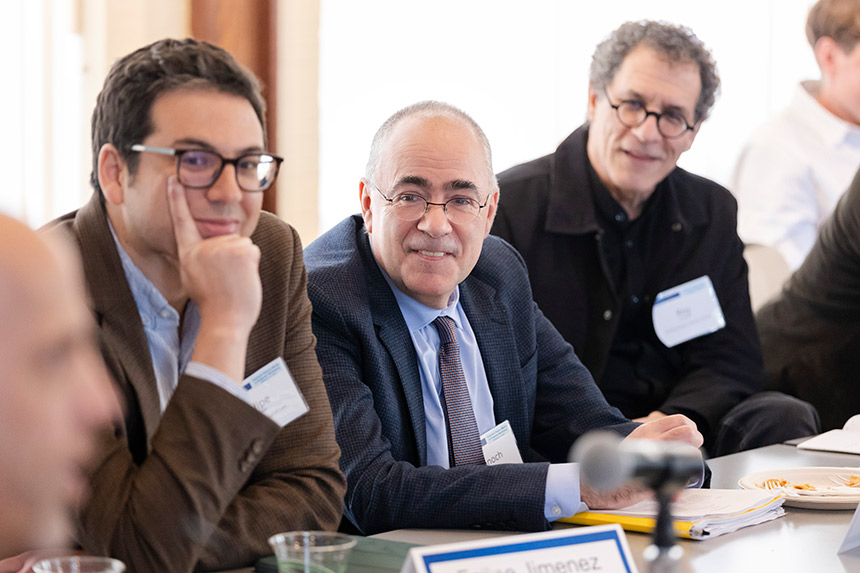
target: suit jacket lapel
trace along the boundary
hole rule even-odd
[[[506,420],[510,422],[521,451],[527,450],[530,440],[529,416],[526,410],[526,399],[523,389],[521,367],[518,356],[511,350],[517,348],[514,327],[509,321],[495,289],[470,275],[460,286],[460,300],[476,338],[486,373],[490,390],[494,400],[494,408],[495,420],[497,424]]]
[[[363,262],[363,269],[369,269],[366,276],[371,312],[378,337],[394,362],[406,401],[413,432],[415,437],[420,467],[427,464],[426,424],[422,390],[415,349],[407,326],[395,298],[377,265],[370,249],[369,241],[363,230],[359,230],[357,241]]]
[[[117,383],[124,387],[130,385],[136,395],[146,432],[146,450],[150,450],[151,439],[159,424],[161,412],[155,377],[144,329],[130,288],[126,280],[118,252],[108,225],[106,213],[96,192],[88,204],[80,210],[75,220],[74,227],[80,242],[84,271],[97,321],[100,325],[103,342],[109,355],[106,360],[117,362],[112,365],[113,375],[118,378],[123,374],[126,379],[117,379]]]

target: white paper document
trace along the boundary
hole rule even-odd
[[[860,415],[854,415],[843,425],[843,429],[831,430],[801,443],[796,447],[799,449],[838,452],[856,454],[860,454]]]
[[[735,531],[742,528],[770,521],[782,516],[785,512],[782,506],[784,498],[778,493],[756,490],[684,489],[671,507],[676,534],[698,540],[707,539]],[[652,531],[659,507],[655,500],[648,500],[617,510],[596,510],[577,514],[561,521],[580,524],[619,523],[626,529],[634,531]]]

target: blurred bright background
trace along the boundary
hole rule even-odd
[[[483,126],[493,144],[496,171],[550,152],[584,120],[588,70],[594,46],[623,21],[647,18],[688,25],[712,49],[722,76],[722,92],[712,114],[681,161],[683,167],[727,185],[740,147],[754,128],[787,104],[799,80],[818,78],[818,71],[804,34],[805,17],[813,0],[725,0],[718,4],[677,0],[620,0],[599,4],[559,0],[442,0],[427,2],[402,0],[6,0],[0,33],[10,77],[0,98],[8,111],[2,139],[5,179],[0,209],[36,226],[80,206],[90,195],[88,180],[90,168],[89,123],[95,98],[112,61],[138,47],[165,36],[202,36],[226,46],[251,68],[257,53],[267,54],[266,94],[273,109],[273,150],[287,157],[276,193],[266,205],[299,229],[305,244],[358,208],[358,186],[374,131],[394,110],[422,99],[442,99],[465,109]],[[261,53],[246,48],[259,40],[268,42]],[[258,13],[256,20],[243,23],[240,14]]]

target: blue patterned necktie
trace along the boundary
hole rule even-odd
[[[454,466],[469,465],[483,465],[485,462],[480,442],[480,438],[460,358],[459,347],[456,335],[456,323],[450,317],[440,316],[435,319],[433,323],[439,334],[440,339],[439,362],[441,380],[451,444]]]

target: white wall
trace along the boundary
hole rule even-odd
[[[806,13],[813,0],[725,0],[717,3],[686,0],[616,0],[600,4],[560,0],[440,0],[431,2],[411,0],[321,0],[320,55],[320,231],[324,231],[358,209],[358,186],[374,131],[389,115],[401,107],[423,99],[439,99],[453,103],[471,114],[484,128],[494,148],[496,171],[552,151],[558,143],[584,120],[588,69],[594,46],[623,21],[646,18],[667,20],[689,26],[714,51],[724,86],[710,119],[704,124],[691,150],[681,158],[681,166],[727,185],[738,150],[750,132],[768,116],[786,105],[798,80],[819,77],[804,31]]]

